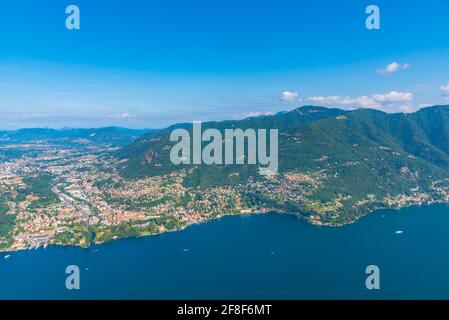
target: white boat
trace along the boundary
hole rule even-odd
[[[4,259],[7,259],[11,257],[11,255],[8,255],[4,256]]]
[[[404,231],[400,230],[399,230],[394,233],[398,234],[403,234]]]

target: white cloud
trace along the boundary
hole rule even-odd
[[[440,87],[439,89],[443,97],[447,98],[448,100],[449,98],[449,82],[448,84]]]
[[[313,103],[317,103],[323,105],[332,105],[345,107],[350,108],[354,108],[363,107],[365,108],[376,107],[377,105],[370,96],[365,96],[357,97],[341,96],[313,96],[306,99]]]
[[[295,101],[299,96],[300,95],[296,92],[284,91],[280,96],[280,98],[279,99],[283,101],[289,101],[287,102]]]
[[[134,114],[127,112],[122,113],[109,116],[112,118],[119,119],[135,119],[137,116]]]
[[[412,103],[413,97],[413,93],[405,92],[392,91],[384,94],[375,94],[368,96],[351,97],[349,96],[312,96],[307,99],[309,102],[327,106],[341,107],[346,109],[369,108],[381,110],[389,112],[409,112],[414,111],[414,107]]]
[[[267,116],[274,115],[274,113],[272,112],[251,112],[244,114],[244,118],[252,117]]]
[[[413,94],[408,92],[403,92],[391,91],[390,93],[384,94],[378,94],[372,95],[373,99],[378,102],[386,103],[395,102],[399,102],[412,101],[413,99]]]
[[[394,73],[398,71],[407,69],[411,67],[411,64],[407,63],[403,64],[400,64],[396,62],[393,62],[389,64],[384,68],[377,70],[377,73],[380,75],[386,75]]]

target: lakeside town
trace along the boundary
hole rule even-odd
[[[20,155],[9,157],[4,155],[0,161],[0,196],[3,221],[0,237],[0,251],[13,251],[52,245],[71,245],[84,247],[117,239],[153,235],[165,232],[181,230],[190,225],[204,222],[221,216],[274,211],[288,213],[292,212],[314,224],[334,226],[341,225],[338,218],[345,208],[344,203],[352,196],[339,193],[332,202],[323,202],[312,197],[327,179],[326,169],[313,172],[289,172],[267,177],[262,180],[249,178],[247,183],[230,186],[219,186],[202,189],[184,186],[183,182],[190,169],[175,171],[165,175],[129,180],[123,178],[116,170],[119,160],[114,157],[115,147],[79,141],[75,144],[54,144],[48,141],[35,141],[26,143],[2,144],[0,151],[11,150],[19,151]],[[436,202],[449,202],[449,189],[446,181],[435,181],[431,187],[432,193],[416,188],[409,193],[377,199],[375,194],[369,194],[365,199],[355,202],[353,210],[361,211],[350,223],[369,212],[381,208],[396,208],[413,205],[430,204]]]
[[[1,251],[9,251],[51,245],[50,244],[88,246],[93,242],[99,243],[120,238],[158,234],[163,232],[179,230],[191,224],[198,223],[226,214],[249,213],[250,209],[242,207],[237,190],[227,187],[216,187],[201,193],[186,189],[182,184],[185,172],[172,173],[164,176],[128,181],[119,176],[113,166],[115,159],[110,157],[115,148],[85,144],[74,146],[53,145],[43,141],[37,141],[32,144],[8,145],[1,148],[20,150],[25,154],[17,159],[3,160],[0,164],[0,197],[4,209],[3,216],[14,217],[9,233],[0,236]],[[32,156],[28,155],[37,150],[39,154]]]

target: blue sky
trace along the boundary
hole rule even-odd
[[[392,112],[410,112],[427,105],[449,103],[449,2],[445,0],[414,1],[396,0],[352,1],[322,0],[308,1],[190,0],[130,0],[126,1],[108,0],[4,0],[0,6],[0,129],[11,129],[25,127],[96,127],[110,125],[133,127],[163,127],[179,121],[232,119],[287,110],[307,103],[345,108],[370,107]],[[81,12],[81,30],[70,31],[65,28],[65,8],[72,3],[78,5]],[[381,30],[365,29],[365,7],[376,4],[381,9]]]

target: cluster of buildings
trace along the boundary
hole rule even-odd
[[[174,230],[179,227],[201,222],[226,214],[239,214],[252,213],[257,209],[264,212],[270,211],[269,204],[254,208],[247,204],[244,199],[247,194],[262,194],[268,203],[277,204],[291,203],[306,206],[314,212],[309,219],[312,223],[322,224],[322,215],[338,211],[348,196],[339,194],[330,203],[313,202],[310,198],[323,184],[327,178],[325,170],[308,173],[292,172],[265,177],[260,180],[249,178],[244,184],[232,186],[219,186],[202,189],[184,186],[183,181],[189,172],[181,170],[165,175],[133,180],[125,180],[116,171],[116,159],[109,156],[110,148],[98,146],[52,146],[46,143],[42,145],[22,145],[13,147],[25,150],[39,150],[39,156],[24,156],[0,162],[0,198],[4,200],[9,209],[7,213],[16,217],[10,249],[13,250],[57,244],[84,245],[89,241],[89,232],[107,234],[113,239],[122,236],[115,234],[116,228],[124,225],[128,227],[120,232],[127,232],[132,228],[132,234],[143,235],[148,234],[150,230],[160,232]],[[368,195],[367,199],[355,202],[355,206],[361,207],[377,201],[382,201],[385,206],[398,207],[414,204],[425,204],[437,200],[449,202],[449,183],[434,183],[433,194],[416,190],[408,195],[399,195],[378,200],[375,195]],[[47,186],[39,186],[51,192],[55,198],[41,206],[39,192],[22,194],[32,186],[27,185],[30,177],[38,176],[43,174],[51,176]],[[401,173],[410,174],[404,167]]]

